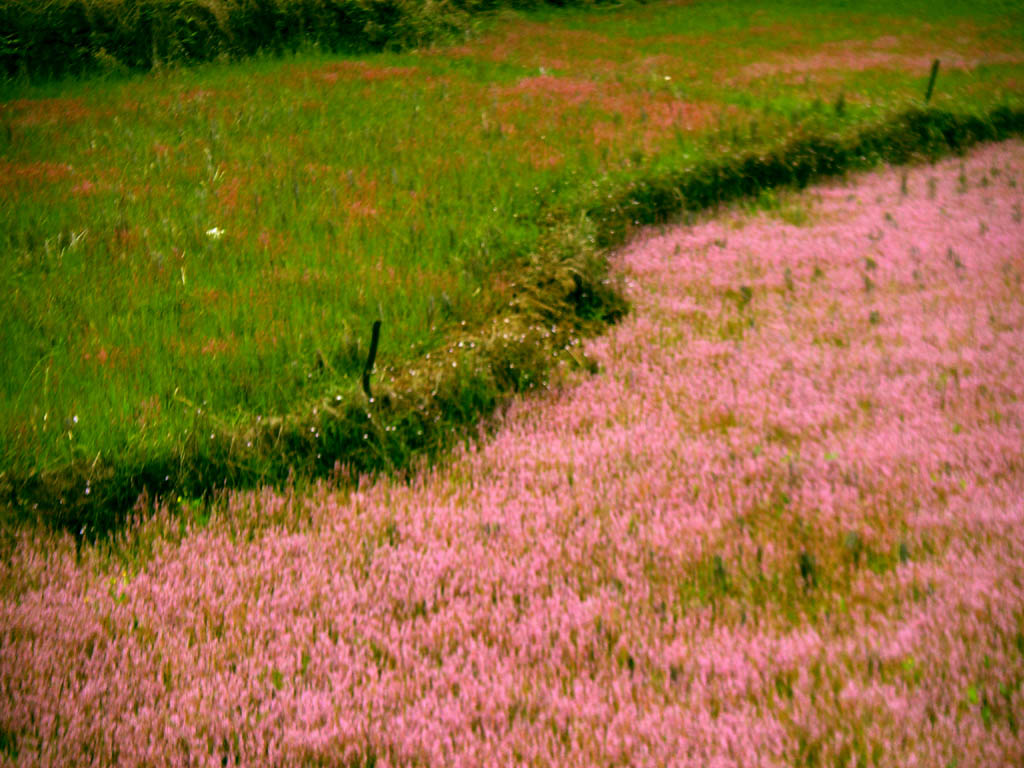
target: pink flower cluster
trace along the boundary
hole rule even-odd
[[[650,234],[620,254],[636,312],[587,349],[604,370],[592,378],[567,372],[558,390],[513,404],[495,434],[407,484],[385,482],[291,499],[268,492],[239,495],[206,526],[177,537],[173,520],[143,524],[136,533],[148,555],[129,561],[49,535],[21,533],[0,565],[0,760],[16,765],[739,766],[1010,766],[1024,762],[1024,145],[1012,142],[938,164],[879,173],[782,200],[804,210],[800,227],[768,214],[728,212],[697,226]]]

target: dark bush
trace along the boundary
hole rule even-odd
[[[158,65],[198,63],[224,56],[238,58],[262,52],[277,54],[313,43],[332,51],[360,51],[418,46],[456,34],[468,28],[470,15],[503,7],[530,8],[547,2],[555,4],[593,5],[587,0],[436,0],[428,4],[425,0],[0,0],[0,75],[49,78],[107,68],[146,70]]]

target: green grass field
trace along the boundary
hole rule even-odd
[[[377,367],[400,376],[431,354],[445,356],[456,331],[483,325],[511,301],[518,277],[549,236],[553,220],[572,221],[606,191],[710,157],[776,144],[800,133],[841,134],[922,101],[932,59],[942,60],[932,105],[966,114],[1023,102],[1024,14],[1015,3],[953,2],[658,3],[604,11],[550,11],[501,16],[466,45],[344,58],[314,52],[156,73],[36,84],[7,82],[0,89],[0,470],[6,478],[44,476],[70,466],[144,464],[148,456],[169,455],[186,464],[203,446],[324,399],[356,403],[373,320],[384,324]]]

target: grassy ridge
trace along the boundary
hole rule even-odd
[[[549,221],[562,223],[532,266],[521,272],[511,311],[498,313],[486,326],[452,336],[447,354],[417,364],[419,369],[392,377],[368,403],[358,396],[327,398],[262,423],[230,426],[197,408],[191,439],[172,452],[150,452],[117,461],[73,461],[52,471],[22,476],[9,472],[1,489],[15,508],[45,507],[49,523],[98,535],[118,526],[141,493],[203,495],[217,488],[281,482],[295,476],[310,477],[403,469],[417,456],[431,456],[450,445],[453,433],[489,413],[504,396],[545,382],[554,357],[581,364],[577,333],[618,317],[625,305],[601,280],[603,270],[594,243],[607,247],[620,244],[634,228],[664,221],[684,210],[694,211],[782,186],[802,187],[814,180],[884,163],[902,163],[962,151],[977,143],[1024,135],[1024,110],[1001,107],[986,115],[959,115],[935,109],[912,109],[847,137],[804,136],[769,152],[705,160],[698,168],[637,181],[603,194],[574,226],[564,213],[552,213]]]
[[[500,7],[534,8],[545,0],[272,0],[7,0],[0,2],[0,75],[46,77],[97,70],[146,70],[172,64],[191,64],[225,57],[236,59],[264,52],[279,53],[311,45],[330,51],[361,51],[412,47],[450,38],[471,29],[474,15]],[[594,3],[585,0],[557,5]]]
[[[811,133],[797,137],[773,151],[704,159],[694,167],[643,177],[597,196],[587,211],[588,218],[599,223],[599,246],[611,246],[623,242],[633,228],[664,222],[666,217],[684,210],[699,211],[739,197],[756,197],[781,185],[802,188],[812,181],[885,163],[900,165],[923,159],[934,160],[950,152],[959,153],[979,142],[1004,140],[1024,133],[1024,109],[1000,106],[985,114],[959,114],[928,108],[911,108],[877,124],[866,126],[851,138]]]
[[[952,1],[934,9],[929,25],[914,21],[924,6],[902,8],[898,17],[796,3],[780,8],[713,3],[527,18],[502,25],[474,43],[446,50],[345,59],[309,56],[167,73],[145,79],[10,87],[0,108],[0,233],[3,245],[0,364],[1,484],[6,497],[75,528],[112,526],[140,491],[200,495],[216,487],[336,472],[402,468],[416,456],[442,450],[453,434],[509,393],[542,383],[554,351],[571,361],[575,336],[621,311],[604,279],[600,248],[619,242],[636,227],[679,211],[880,161],[905,161],[1019,131],[1020,30],[999,14]],[[907,103],[920,103],[937,34],[957,30],[957,43],[947,50],[931,112],[907,112]],[[359,388],[371,322],[385,323],[371,406]]]

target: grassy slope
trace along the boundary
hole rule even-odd
[[[920,99],[932,56],[944,59],[934,103],[965,112],[1017,100],[1023,54],[1021,13],[1005,4],[796,4],[762,6],[758,3],[663,5],[601,13],[547,13],[503,22],[479,40],[457,48],[339,60],[316,56],[169,72],[140,79],[64,83],[6,89],[0,136],[0,241],[7,256],[0,267],[1,471],[21,474],[101,459],[116,464],[163,451],[186,457],[190,445],[324,397],[355,398],[371,321],[385,321],[379,361],[400,370],[429,351],[436,356],[462,322],[478,326],[507,302],[524,257],[536,249],[547,211],[580,211],[595,194],[712,156],[777,142],[801,131],[842,132]]]

